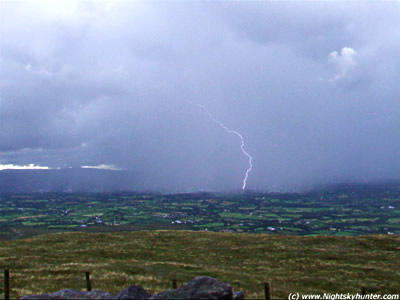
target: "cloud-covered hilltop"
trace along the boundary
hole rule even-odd
[[[248,163],[240,148],[240,141],[213,122],[201,108],[189,104],[197,103],[206,107],[214,117],[231,129],[241,133],[246,141],[246,151],[253,156],[253,169],[247,181],[248,189],[279,189],[325,182],[368,181],[396,178],[400,172],[400,148],[399,53],[400,1],[317,2],[269,1],[261,2],[227,1],[52,1],[3,1],[0,5],[0,165],[35,165],[56,168],[109,165],[135,175],[126,179],[134,185],[138,177],[149,189],[240,189]]]

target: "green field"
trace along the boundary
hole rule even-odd
[[[249,233],[264,233],[286,235],[325,235],[350,236],[368,234],[400,234],[400,186],[396,186],[380,188],[370,187],[363,189],[341,189],[304,193],[238,193],[234,194],[220,193],[190,193],[172,194],[123,192],[117,193],[41,193],[0,195],[0,240],[23,238],[45,233],[64,231],[104,232],[113,231],[129,231],[153,229],[179,229],[238,232]]]
[[[363,285],[371,293],[399,293],[400,271],[400,237],[396,235],[384,235],[349,237],[282,236],[278,235],[225,233],[181,231],[139,231],[120,233],[63,233],[44,235],[28,239],[2,242],[0,246],[0,267],[10,267],[11,273],[12,297],[54,291],[65,288],[85,289],[84,271],[92,271],[93,289],[100,289],[116,293],[123,288],[133,284],[140,284],[152,293],[170,288],[172,279],[176,279],[181,284],[201,275],[208,275],[232,284],[235,290],[243,290],[248,298],[263,298],[262,283],[268,280],[271,284],[273,297],[286,297],[290,292],[309,293],[358,293]]]

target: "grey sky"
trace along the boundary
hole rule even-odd
[[[10,1],[2,0],[0,4],[0,40],[1,46],[0,79],[0,164],[35,165],[55,167],[111,165],[133,171],[132,186],[139,188],[159,188],[175,190],[208,189],[239,189],[248,162],[240,150],[240,140],[213,123],[204,111],[191,105],[188,101],[204,105],[219,120],[245,137],[247,150],[253,157],[254,168],[248,180],[248,189],[283,189],[318,183],[342,181],[365,181],[399,178],[400,170],[400,87],[400,1],[346,1],[253,2],[237,1]]]

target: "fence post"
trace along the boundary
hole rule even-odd
[[[271,299],[270,296],[270,286],[269,282],[265,282],[264,285],[265,300],[269,300]]]
[[[86,281],[87,291],[91,291],[92,290],[90,276],[90,272],[85,272],[86,277]]]
[[[172,280],[172,287],[173,289],[177,289],[177,280],[173,279],[175,280]]]
[[[10,288],[9,273],[9,269],[5,269],[4,272],[4,298],[5,300],[9,300],[10,298]]]
[[[367,288],[363,287],[361,289],[361,295],[366,295],[366,289]]]

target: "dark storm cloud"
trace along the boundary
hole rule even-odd
[[[217,119],[245,136],[247,151],[254,156],[254,168],[247,183],[249,188],[281,189],[323,182],[373,180],[398,177],[400,169],[399,154],[400,105],[398,94],[400,41],[397,37],[400,24],[400,2],[375,3],[371,2],[216,2],[64,1],[2,1],[1,6],[1,33],[0,164],[38,164],[53,167],[110,165],[134,171],[140,178],[140,183],[132,179],[132,185],[141,188],[164,188],[174,190],[239,188],[248,162],[239,149],[240,141],[211,121],[205,112],[187,101],[205,105]]]

